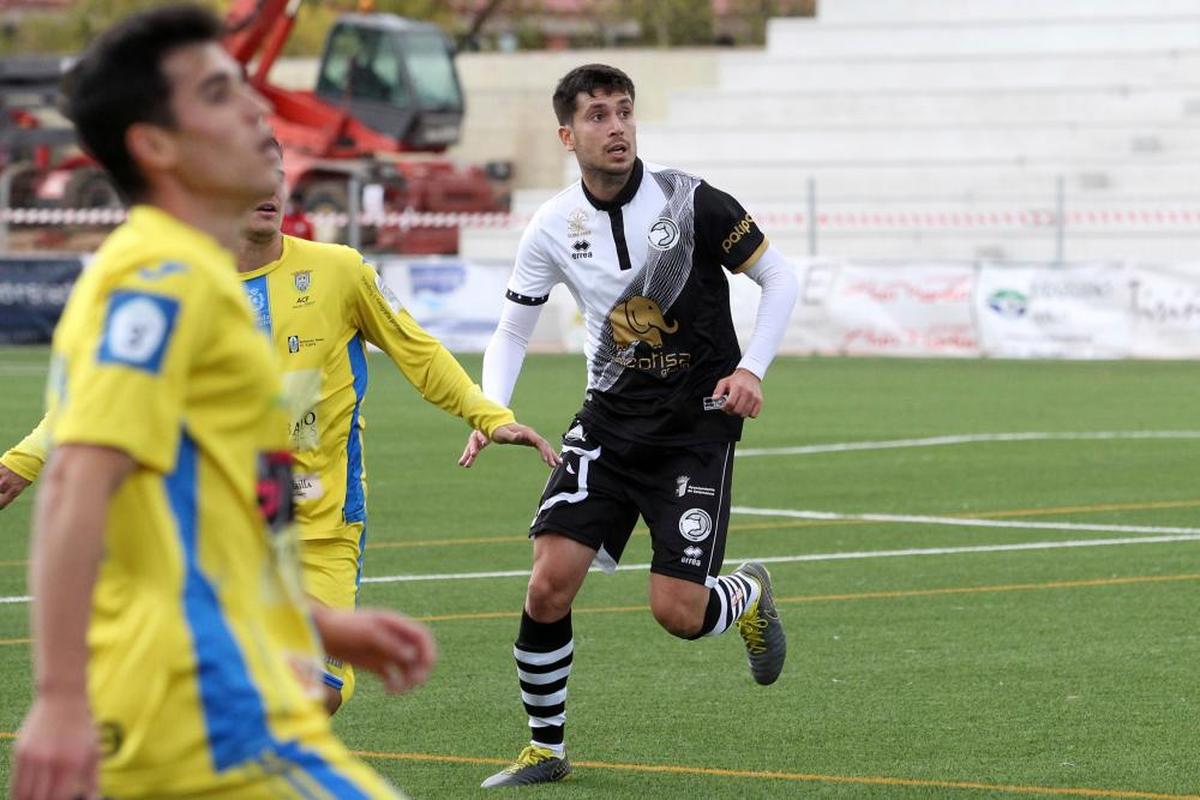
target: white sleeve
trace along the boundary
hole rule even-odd
[[[527,348],[541,311],[553,287],[561,278],[557,267],[546,255],[539,242],[541,227],[540,214],[535,216],[523,233],[518,249],[515,266],[506,290],[506,300],[498,326],[484,354],[482,373],[482,388],[487,397],[502,405],[508,405],[523,363]]]
[[[793,267],[774,246],[770,245],[754,265],[743,273],[756,282],[762,289],[753,333],[738,366],[751,372],[762,379],[775,355],[785,332],[799,291],[799,284]]]
[[[527,305],[516,302],[505,302],[500,321],[485,351],[482,368],[482,390],[488,398],[507,407],[521,369],[530,339],[541,311],[542,305]]]

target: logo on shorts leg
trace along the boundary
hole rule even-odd
[[[700,560],[704,553],[704,549],[691,544],[683,550],[684,555],[681,559],[682,563],[698,567],[702,566]]]
[[[704,509],[694,508],[683,513],[680,518],[678,527],[681,535],[687,540],[693,542],[701,542],[708,538],[712,530],[712,521],[710,516]]]

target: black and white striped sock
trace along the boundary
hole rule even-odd
[[[757,581],[735,572],[725,576],[719,576],[710,591],[710,595],[703,625],[699,636],[715,636],[723,633],[731,627],[748,607],[757,601],[761,590]]]
[[[566,686],[573,659],[573,639],[570,612],[561,620],[550,623],[539,623],[523,612],[518,640],[515,644],[514,651],[523,704],[528,715],[532,744],[552,750],[561,755],[564,751],[565,708],[567,692]]]

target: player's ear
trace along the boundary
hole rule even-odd
[[[575,151],[575,143],[572,129],[568,126],[562,124],[558,129],[558,133],[560,140],[567,151]]]
[[[133,161],[143,170],[155,170],[159,171],[170,168],[176,158],[176,143],[168,131],[160,126],[149,123],[135,123],[127,129],[125,136],[126,147]]]

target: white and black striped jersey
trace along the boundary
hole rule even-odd
[[[705,398],[711,395],[716,383],[735,369],[741,356],[731,317],[726,273],[749,269],[768,247],[764,234],[737,200],[692,175],[638,160],[623,191],[610,202],[598,201],[579,180],[542,206],[525,229],[506,296],[511,301],[527,305],[544,304],[555,284],[564,282],[582,311],[588,332],[585,347],[589,373],[587,397],[579,416],[596,436],[660,445],[682,445],[739,439],[742,419],[706,409]]]

